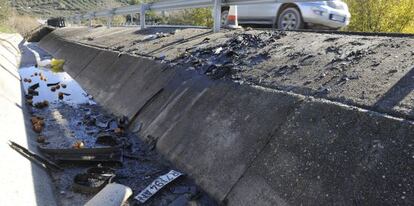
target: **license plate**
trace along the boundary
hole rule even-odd
[[[173,170],[170,171],[170,172],[166,174],[161,176],[156,179],[148,186],[135,197],[135,199],[142,203],[144,203],[151,197],[166,185],[169,183],[184,174],[181,173]]]
[[[341,16],[332,14],[330,15],[330,19],[334,21],[345,22],[346,21],[346,17]]]

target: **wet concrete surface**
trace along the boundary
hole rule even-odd
[[[107,112],[93,101],[92,97],[85,92],[67,73],[53,73],[47,68],[37,68],[33,66],[19,69],[27,99],[32,99],[31,105],[35,105],[46,100],[48,104],[42,107],[30,106],[30,114],[34,117],[39,117],[43,119],[44,125],[41,132],[38,132],[38,146],[43,148],[66,149],[72,148],[81,141],[85,148],[100,148],[108,146],[96,142],[97,138],[103,134],[112,136],[120,144],[124,155],[122,165],[116,164],[99,164],[101,166],[109,166],[115,169],[116,176],[112,181],[131,187],[133,194],[126,205],[135,205],[139,203],[133,198],[159,176],[168,173],[173,167],[158,154],[154,150],[153,145],[141,141],[136,135],[132,134],[121,121],[122,117],[117,117]],[[144,205],[216,205],[215,201],[199,189],[195,183],[187,176],[183,176],[167,185],[147,201]],[[85,172],[88,168],[99,165],[98,163],[65,162],[60,164],[65,171],[50,173],[56,188],[57,198],[60,205],[83,205],[95,194],[81,194],[73,190],[73,180],[76,175]],[[39,92],[37,96],[31,96],[28,91],[30,87],[39,84],[35,91]],[[59,98],[59,93],[64,93],[63,98]],[[49,88],[47,84],[53,84]],[[55,88],[54,92],[50,88]]]

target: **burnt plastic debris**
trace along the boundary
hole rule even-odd
[[[40,151],[58,163],[62,162],[83,163],[107,163],[111,164],[112,163],[122,165],[123,159],[123,153],[120,147],[91,148],[69,149],[51,149],[47,148],[39,147],[39,151]]]
[[[35,103],[34,106],[35,107],[39,109],[42,109],[49,106],[49,102],[47,100],[43,100],[45,101]]]
[[[20,145],[12,141],[8,141],[10,142],[8,143],[10,147],[19,153],[23,156],[39,165],[44,168],[56,171],[63,171],[63,169],[53,162],[49,160],[34,153]]]
[[[39,96],[39,92],[33,89],[29,88],[28,90],[28,94],[34,96]]]
[[[155,149],[156,148],[157,140],[158,142],[158,137],[153,137],[155,136],[148,135],[147,138],[148,150],[151,151]]]
[[[93,174],[85,173],[81,173],[83,174],[79,174],[74,177],[73,190],[76,192],[89,194],[90,193],[96,193],[98,192],[107,185],[111,181],[112,177],[108,177],[97,174],[91,173]]]
[[[229,40],[221,44],[209,47],[201,47],[198,45],[190,48],[179,58],[171,62],[172,65],[184,65],[208,76],[213,79],[237,78],[234,75],[243,70],[247,70],[252,66],[257,65],[269,58],[270,58],[270,54],[265,51],[259,53],[253,49],[264,47],[286,36],[286,33],[282,32],[263,32],[258,34],[238,33],[234,34]],[[257,53],[255,56],[251,57],[249,55],[253,53]]]
[[[48,87],[56,86],[60,84],[60,82],[56,82],[58,83],[51,83],[47,84],[47,88]]]
[[[98,166],[99,167],[94,167],[87,169],[86,173],[83,173],[76,175],[73,181],[73,190],[76,192],[89,194],[90,193],[94,193],[98,192],[109,183],[111,183],[113,178],[117,175],[115,175],[115,170],[112,168],[108,167],[104,167]]]
[[[99,144],[109,146],[116,146],[120,144],[118,140],[113,136],[109,134],[105,133],[104,134],[100,134],[97,138],[96,143]]]
[[[32,85],[28,88],[30,89],[33,90],[37,90],[35,89],[39,88],[40,84],[39,86],[39,83],[37,83]]]
[[[115,176],[115,169],[114,169],[110,167],[105,167],[99,166],[97,167],[92,167],[88,169],[87,168],[87,173],[90,174],[97,174],[105,176]]]

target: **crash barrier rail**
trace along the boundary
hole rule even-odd
[[[108,27],[110,27],[112,23],[112,18],[117,15],[131,15],[139,13],[140,15],[140,28],[146,28],[145,21],[146,23],[145,14],[148,11],[162,11],[182,9],[193,8],[201,8],[212,7],[214,23],[213,27],[213,31],[216,32],[220,31],[221,25],[221,8],[224,6],[231,6],[251,4],[278,3],[312,2],[316,0],[172,0],[170,1],[164,1],[151,3],[147,3],[123,7],[109,9],[100,11],[88,12],[87,13],[73,16],[67,18],[67,20],[72,22],[79,23],[83,20],[89,20],[90,27],[92,24],[92,20],[95,18],[108,18]],[[329,1],[327,0],[321,0],[324,1]]]

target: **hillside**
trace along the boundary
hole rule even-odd
[[[41,17],[66,16],[71,15],[75,13],[87,11],[96,10],[113,7],[121,6],[127,4],[127,0],[12,0],[12,3],[19,13],[29,14]]]

